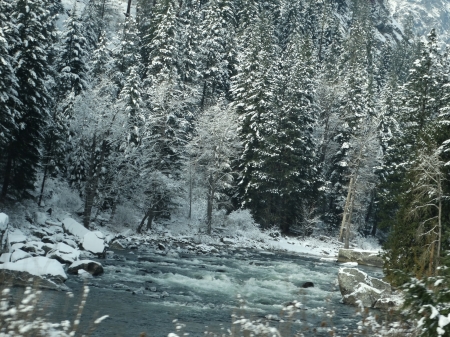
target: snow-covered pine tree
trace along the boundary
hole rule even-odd
[[[11,139],[11,133],[13,129],[17,129],[16,119],[19,117],[17,108],[21,104],[17,97],[18,95],[18,83],[12,67],[13,59],[10,55],[8,41],[12,39],[12,36],[7,36],[13,32],[9,25],[5,15],[11,10],[10,4],[6,2],[0,2],[0,21],[2,22],[0,25],[0,111],[3,111],[0,115],[0,149],[4,152],[4,147]]]
[[[351,170],[348,166],[353,159],[349,155],[355,151],[351,151],[350,140],[365,130],[364,126],[369,116],[373,115],[372,102],[370,95],[371,73],[369,72],[370,60],[368,51],[370,36],[365,29],[367,24],[363,21],[371,19],[367,16],[356,18],[352,26],[345,44],[344,51],[341,56],[339,80],[337,84],[337,89],[339,93],[339,107],[336,112],[335,123],[330,130],[332,142],[328,147],[329,152],[324,157],[325,162],[330,164],[325,166],[324,177],[327,186],[325,200],[327,220],[335,226],[341,222],[345,200],[348,195],[347,186],[350,181]],[[341,240],[343,234],[341,225]]]
[[[46,3],[33,0],[19,0],[12,3],[13,9],[10,19],[14,28],[15,42],[10,46],[12,55],[16,55],[13,66],[19,88],[18,98],[21,103],[20,114],[16,122],[19,128],[12,133],[12,138],[4,151],[5,162],[2,166],[3,185],[1,195],[4,199],[11,189],[23,194],[34,187],[40,156],[40,149],[43,130],[48,119],[48,111],[50,104],[50,99],[45,84],[46,78],[49,72],[49,68],[47,51],[52,40],[52,18],[49,12],[45,7]]]
[[[179,39],[179,27],[177,13],[179,10],[178,2],[173,0],[157,0],[154,9],[154,20],[150,28],[149,33],[151,36],[149,45],[143,47],[150,52],[148,56],[149,62],[147,70],[147,74],[150,79],[152,84],[155,85],[163,78],[174,76],[178,72],[175,67],[177,63]]]
[[[201,30],[200,21],[201,23],[201,18],[200,1],[196,0],[189,0],[182,3],[178,16],[178,26],[179,36],[178,40],[179,46],[176,48],[179,50],[179,54],[177,58],[177,67],[182,82],[190,86],[197,86],[200,76],[201,58],[199,50],[199,46]]]
[[[110,75],[113,68],[113,56],[112,52],[108,48],[108,40],[106,34],[103,32],[101,32],[97,47],[92,53],[90,60],[90,76],[91,81],[95,84],[102,81],[104,77]]]
[[[139,47],[141,56],[141,60],[146,70],[150,62],[149,56],[150,56],[151,41],[153,37],[152,32],[152,27],[154,16],[154,1],[142,0],[136,0],[136,21],[138,28],[139,43],[138,47]]]
[[[140,74],[142,67],[139,65],[132,66],[129,70],[129,74],[124,83],[124,85],[119,95],[119,100],[123,105],[128,123],[128,129],[127,142],[128,146],[135,147],[141,143],[141,136],[143,132],[143,128],[147,119],[145,111],[146,110],[146,106],[143,100],[144,92],[143,86]]]
[[[76,96],[86,90],[88,85],[88,71],[87,60],[89,53],[82,22],[77,11],[76,1],[69,15],[64,24],[64,29],[60,39],[59,54],[56,61],[57,75],[56,81],[57,100],[60,102],[66,99],[71,92]]]
[[[124,86],[124,82],[129,75],[132,67],[135,69],[140,68],[139,73],[143,70],[141,63],[141,57],[139,47],[138,27],[136,21],[133,17],[129,16],[125,20],[121,28],[122,30],[119,44],[114,52],[114,68],[115,70],[112,74],[116,83],[120,89]]]
[[[89,53],[87,49],[87,42],[84,36],[84,31],[81,20],[77,11],[77,3],[75,2],[64,24],[64,29],[61,35],[58,45],[55,49],[56,55],[54,62],[54,81],[51,89],[53,96],[53,102],[49,120],[43,133],[44,137],[41,164],[43,167],[43,176],[38,204],[40,205],[42,200],[46,181],[49,175],[54,174],[63,170],[65,153],[67,149],[68,131],[68,122],[72,117],[73,102],[76,96],[87,90],[89,80],[87,60]]]
[[[448,86],[448,77],[446,73],[443,58],[437,47],[437,37],[433,29],[428,36],[427,44],[420,42],[420,53],[418,58],[412,63],[408,80],[400,89],[400,100],[401,104],[400,115],[398,119],[402,132],[401,137],[397,138],[393,146],[399,155],[391,162],[396,169],[395,173],[389,177],[391,184],[386,187],[387,191],[394,199],[397,210],[397,216],[388,223],[392,231],[386,246],[388,250],[386,257],[387,277],[394,282],[402,282],[394,271],[399,269],[405,272],[415,273],[419,277],[430,270],[430,264],[423,257],[427,255],[427,248],[430,242],[426,242],[425,237],[418,236],[417,232],[421,225],[430,215],[430,213],[411,219],[411,213],[415,207],[417,193],[415,193],[416,169],[421,162],[420,158],[431,155],[433,146],[439,140],[438,148],[443,140],[439,132],[438,121],[442,111],[448,104],[448,96],[445,92]],[[444,182],[443,195],[447,192]],[[407,255],[409,259],[402,259]],[[435,268],[431,267],[432,274]],[[444,168],[440,168],[443,173]]]
[[[269,13],[263,11],[255,14],[252,23],[243,31],[238,58],[238,73],[233,79],[232,90],[234,97],[233,105],[239,116],[239,133],[243,143],[244,150],[241,157],[239,167],[242,177],[239,183],[239,196],[242,206],[250,208],[258,222],[266,226],[278,224],[273,222],[277,220],[269,217],[273,210],[270,208],[273,204],[269,198],[271,196],[268,184],[273,184],[272,178],[265,173],[273,168],[265,167],[261,157],[267,150],[267,135],[276,131],[267,127],[274,115],[274,75],[276,71],[274,61],[277,51],[273,24]]]
[[[201,106],[204,107],[214,103],[221,94],[228,94],[230,89],[232,58],[232,50],[234,47],[234,38],[235,16],[232,1],[226,0],[211,0],[203,7],[202,12],[203,19],[201,27],[202,37],[201,35],[200,49],[202,56],[203,65],[202,74],[202,81]]]
[[[318,113],[318,107],[315,101],[315,65],[317,61],[314,57],[315,53],[311,39],[297,30],[292,35],[283,56],[274,92],[274,110],[267,122],[268,135],[266,152],[261,155],[262,167],[270,167],[272,172],[266,172],[267,176],[272,178],[272,186],[267,190],[273,194],[272,199],[274,204],[270,207],[278,212],[276,216],[282,230],[286,232],[292,229],[309,235],[302,226],[312,214],[311,210],[315,209],[318,205],[316,204],[319,181],[319,169],[317,159],[317,149],[315,137],[315,129]]]

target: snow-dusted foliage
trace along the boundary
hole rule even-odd
[[[89,287],[85,287],[81,302],[78,307],[78,314],[72,323],[70,320],[64,320],[56,323],[49,320],[44,312],[44,308],[39,308],[38,304],[41,296],[43,296],[42,291],[27,287],[23,294],[23,298],[20,303],[16,304],[11,303],[9,299],[10,289],[4,288],[0,295],[0,315],[2,318],[0,321],[0,337],[25,337],[29,336],[44,337],[70,337],[76,335],[80,321],[81,314],[83,311],[89,291]],[[102,316],[94,321],[95,327],[109,316]],[[68,297],[73,297],[73,293],[68,293]]]

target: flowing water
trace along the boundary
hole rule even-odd
[[[333,262],[322,261],[318,258],[281,253],[274,254],[247,250],[227,252],[213,256],[179,253],[164,256],[155,251],[140,251],[118,251],[113,258],[100,261],[105,266],[105,273],[101,276],[87,280],[90,291],[82,319],[84,329],[97,317],[104,315],[111,316],[97,327],[92,336],[138,336],[142,332],[146,332],[147,336],[162,337],[175,330],[174,320],[185,325],[180,334],[187,333],[191,336],[201,336],[206,331],[225,334],[231,326],[231,314],[256,319],[269,317],[270,325],[292,332],[320,327],[323,321],[341,331],[354,329],[360,317],[355,315],[356,309],[340,303],[341,296],[337,284],[337,273],[339,265]],[[73,303],[67,302],[65,294],[58,292],[45,292],[44,300],[53,321],[74,317],[72,304],[80,302],[84,281],[78,276],[71,276],[66,283],[74,292]],[[282,316],[282,305],[294,300],[302,302],[302,310],[288,323],[280,323],[277,318]],[[381,270],[365,268],[370,274],[381,277]],[[313,282],[315,287],[305,289],[301,287],[307,281]],[[326,335],[327,328],[318,329],[317,335]],[[336,312],[331,319],[325,315],[330,311]]]

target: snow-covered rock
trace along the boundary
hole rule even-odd
[[[70,265],[67,271],[71,274],[79,274],[79,270],[81,269],[86,271],[95,276],[102,274],[104,270],[101,264],[97,262],[90,260],[82,260],[74,262]]]
[[[78,247],[76,242],[70,239],[66,238],[62,241],[62,242],[70,246],[71,247],[76,249]]]
[[[15,249],[11,255],[10,260],[11,262],[15,262],[20,260],[32,257],[30,254],[20,249]]]
[[[384,264],[383,260],[377,251],[370,251],[347,249],[340,249],[338,255],[338,262],[357,262],[358,264],[378,267],[382,268]]]
[[[0,263],[10,262],[10,259],[12,254],[10,253],[4,253],[0,255]]]
[[[110,248],[116,250],[124,250],[126,248],[126,244],[122,243],[120,240],[116,240],[114,241],[110,244]]]
[[[27,241],[27,237],[25,236],[23,232],[17,229],[12,229],[14,230],[8,230],[6,234],[6,244],[8,251],[10,251],[13,244],[14,245],[16,243],[24,243]]]
[[[54,249],[48,252],[47,255],[48,258],[52,258],[57,260],[62,263],[72,263],[75,261],[79,258],[80,252],[76,249],[64,243],[60,242],[54,246]]]
[[[338,275],[339,288],[343,297],[343,303],[351,305],[358,305],[357,301],[362,301],[362,304],[366,307],[374,307],[378,300],[390,296],[392,292],[391,287],[389,284],[381,280],[369,276],[360,270],[355,268],[340,268]]]
[[[94,254],[103,254],[105,251],[106,247],[103,234],[102,233],[97,231],[95,232],[91,232],[89,231],[84,235],[82,243],[82,246],[85,250],[89,251]]]
[[[82,278],[85,279],[92,278],[93,276],[93,275],[83,269],[79,269],[78,271],[78,275]]]
[[[4,213],[0,213],[0,232],[5,231],[9,222],[9,216]]]
[[[34,215],[34,223],[41,225],[44,225],[48,218],[48,215],[46,213],[40,212],[35,212]]]
[[[49,278],[41,276],[33,275],[26,271],[15,270],[5,269],[0,269],[0,284],[11,286],[19,286],[26,287],[31,286],[46,289],[57,290],[70,291],[70,289],[65,285],[61,279],[55,278]]]
[[[53,279],[58,279],[64,281],[68,278],[64,271],[63,267],[58,261],[44,257],[32,257],[26,259],[20,260],[16,262],[7,262],[0,265],[0,269],[4,269],[8,270],[26,272],[32,275],[52,278]]]
[[[84,235],[90,232],[89,230],[75,220],[71,218],[66,218],[62,221],[63,225],[64,232],[68,233],[74,236],[80,241],[82,241],[84,237]]]
[[[346,304],[357,306],[360,302],[365,307],[373,307],[381,298],[381,291],[370,286],[364,283],[359,283],[355,289],[353,289],[353,292],[349,294],[344,296],[343,301]]]

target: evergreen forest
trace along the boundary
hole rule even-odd
[[[74,1],[68,11],[59,0],[0,0],[0,203],[8,204],[32,197],[41,206],[50,179],[63,179],[82,197],[82,223],[88,228],[97,210],[107,211],[113,218],[117,208],[132,204],[140,218],[136,228],[141,233],[151,230],[154,223],[171,217],[181,206],[188,210],[187,219],[192,216],[193,190],[200,191],[204,202],[204,231],[209,234],[215,229],[215,213],[247,208],[263,230],[276,227],[286,234],[311,236],[318,227],[348,243],[355,234],[376,236],[385,243],[386,271],[392,282],[403,282],[393,271],[399,269],[418,276],[437,274],[445,251],[450,249],[450,76],[450,54],[433,28],[424,36],[415,35],[412,20],[394,21],[383,1],[333,0],[134,0],[125,13],[121,4],[112,0]]]

